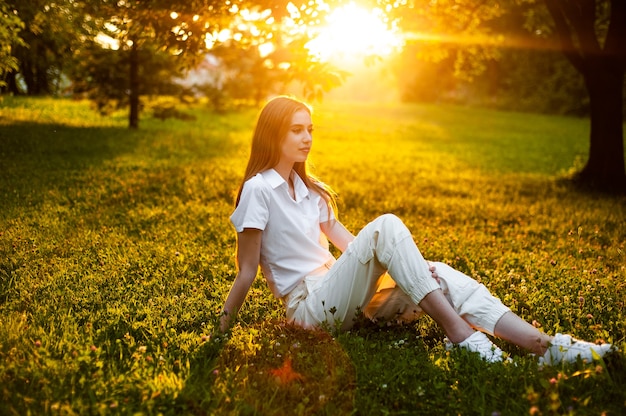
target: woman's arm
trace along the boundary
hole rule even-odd
[[[257,274],[260,259],[261,239],[262,231],[257,229],[247,228],[238,234],[237,249],[237,256],[238,272],[224,305],[223,311],[220,320],[220,331],[224,332],[229,329],[241,306]]]
[[[335,219],[331,219],[331,220],[321,223],[320,227],[322,231],[327,237],[334,246],[338,248],[342,252],[344,252],[350,242],[355,238],[353,234],[345,228],[342,223]]]

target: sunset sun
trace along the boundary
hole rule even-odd
[[[326,22],[320,29],[319,34],[307,44],[309,51],[324,61],[336,59],[359,58],[371,55],[386,56],[402,45],[402,38],[387,26],[383,20],[381,13],[374,10],[368,10],[353,3],[349,3],[332,11],[329,15]]]

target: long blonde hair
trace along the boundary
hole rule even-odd
[[[277,165],[280,159],[281,145],[289,130],[293,116],[297,111],[305,111],[311,115],[312,111],[308,105],[295,99],[284,96],[279,96],[269,101],[260,112],[253,135],[250,155],[243,179],[239,187],[235,205],[239,204],[244,183],[257,174]],[[314,175],[308,173],[307,162],[296,162],[293,168],[308,188],[318,192],[336,212],[336,203],[335,194],[331,188],[318,180]]]

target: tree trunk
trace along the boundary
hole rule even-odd
[[[599,57],[590,62],[583,74],[590,100],[590,115],[591,123],[589,157],[585,167],[578,175],[578,179],[584,184],[603,190],[626,190],[626,175],[624,159],[623,122],[623,100],[624,68],[613,59],[605,56]]]
[[[136,129],[139,127],[139,56],[137,42],[133,40],[129,58],[130,60],[130,72],[129,77],[130,83],[129,88],[130,92],[129,101],[129,128]]]
[[[26,60],[21,62],[20,69],[21,74],[23,79],[26,86],[26,94],[30,96],[35,95],[35,75],[33,71],[33,67],[30,61]]]
[[[35,72],[35,79],[34,77],[35,89],[34,94],[40,96],[49,95],[51,91],[50,87],[48,71],[50,68],[47,57],[47,49],[42,41],[40,39],[36,45],[36,49],[37,53],[36,57],[33,61],[33,65]]]
[[[15,71],[13,71],[7,74],[5,91],[12,95],[21,95],[22,93],[19,88],[18,86],[17,79],[17,75]]]
[[[589,94],[591,117],[590,150],[588,162],[578,176],[581,183],[601,190],[626,192],[626,176],[624,158],[623,125],[623,94],[626,57],[626,2],[622,0],[609,0],[610,10],[606,15],[598,14],[601,10],[593,0],[543,0],[554,20],[556,31],[559,37],[564,55],[583,76]],[[604,43],[600,41],[596,32],[598,16],[609,19]]]

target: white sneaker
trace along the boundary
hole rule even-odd
[[[561,363],[575,363],[579,358],[584,361],[590,362],[599,357],[603,357],[607,353],[613,350],[612,344],[596,344],[589,342],[573,339],[570,335],[560,334],[556,334],[543,356],[539,358],[539,365],[555,365]]]
[[[494,344],[493,344],[485,334],[477,331],[460,343],[456,344],[459,347],[469,351],[478,353],[483,360],[490,363],[503,362],[503,352]],[[446,350],[452,349],[456,345],[447,340],[446,343]]]

